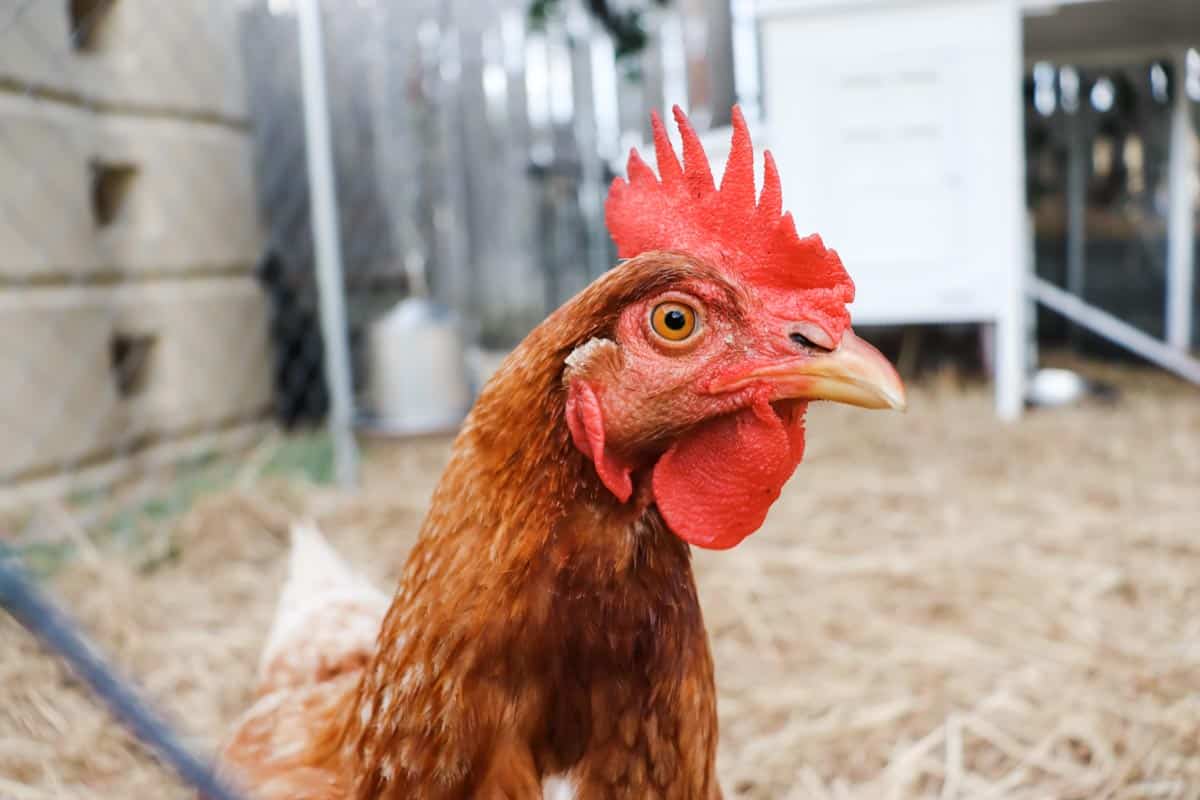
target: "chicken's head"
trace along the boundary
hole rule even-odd
[[[799,238],[789,214],[782,214],[780,181],[769,153],[765,156],[764,189],[756,199],[751,142],[740,112],[734,108],[732,147],[720,188],[716,188],[702,145],[679,108],[675,109],[685,157],[681,166],[659,118],[653,119],[659,178],[633,151],[628,162],[629,180],[615,179],[607,203],[607,222],[624,262],[612,274],[626,290],[607,335],[589,338],[570,353],[565,373],[567,422],[575,446],[591,459],[604,486],[623,503],[633,495],[635,480],[645,483],[670,530],[692,544],[715,549],[731,548],[757,529],[802,457],[804,414],[809,401],[830,400],[864,407],[904,409],[905,389],[889,361],[851,331],[847,307],[855,290],[837,255],[814,236]]]

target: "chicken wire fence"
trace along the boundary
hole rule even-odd
[[[614,255],[603,224],[603,196],[622,153],[647,135],[648,111],[686,97],[697,126],[722,123],[733,100],[731,41],[738,5],[706,0],[646,3],[647,47],[624,58],[584,2],[386,0],[324,3],[319,13],[333,182],[310,191],[304,105],[313,99],[304,81],[296,4],[290,0],[186,0],[0,0],[0,382],[2,547],[19,547],[33,563],[50,566],[62,555],[64,530],[103,530],[136,542],[143,526],[184,508],[199,492],[282,472],[330,480],[333,450],[321,427],[330,410],[329,342],[323,341],[313,206],[336,197],[336,244],[343,269],[332,307],[344,306],[353,397],[350,423],[369,412],[367,342],[370,325],[405,296],[424,294],[455,312],[472,354],[511,346],[546,313],[611,265]]]

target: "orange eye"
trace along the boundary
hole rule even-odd
[[[678,302],[665,302],[656,306],[651,313],[651,326],[655,333],[664,339],[673,342],[679,342],[685,340],[695,332],[697,320],[695,310],[689,306]]]

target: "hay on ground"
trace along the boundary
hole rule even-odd
[[[807,458],[761,532],[733,552],[697,554],[698,576],[717,665],[721,720],[720,772],[727,796],[751,798],[1179,798],[1200,796],[1200,394],[1154,372],[1113,372],[1125,393],[1118,406],[1036,412],[1014,427],[995,421],[985,387],[918,386],[906,417],[825,406],[811,410]],[[394,581],[446,453],[446,440],[374,448],[363,491],[352,494],[275,480],[209,497],[159,532],[178,555],[142,569],[103,551],[86,553],[56,577],[52,586],[92,634],[203,749],[210,749],[247,702],[253,669],[282,579],[285,527],[295,515],[312,515],[345,554],[383,584]],[[0,619],[0,797],[16,799],[190,797],[111,722],[103,711],[18,628]]]

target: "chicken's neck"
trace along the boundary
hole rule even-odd
[[[588,462],[572,447],[562,415],[556,363],[527,365],[518,361],[480,400],[459,437],[381,633],[379,654],[368,668],[349,732],[367,759],[394,746],[414,714],[444,720],[468,713],[473,730],[490,742],[515,740],[542,773],[570,771],[586,785],[595,754],[618,750],[630,769],[652,769],[668,747],[671,767],[701,788],[711,785],[716,734],[712,668],[687,546],[667,530],[646,492],[621,505],[602,487]],[[401,735],[410,751],[422,739],[441,755],[400,753],[400,759],[433,758],[442,773],[486,769],[455,750],[452,727],[439,734]],[[378,702],[381,691],[394,698],[390,706]],[[609,797],[600,789],[578,797]],[[466,778],[478,790],[480,777]]]

